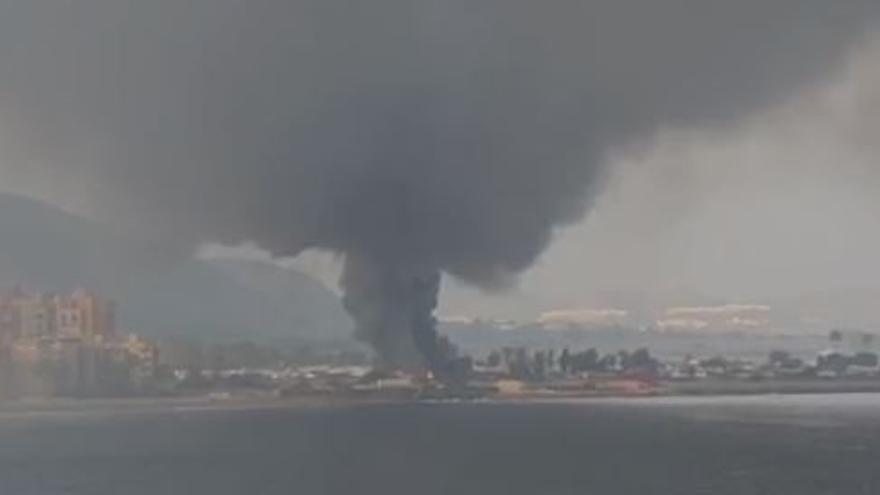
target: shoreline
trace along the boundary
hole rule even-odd
[[[708,383],[704,381],[686,382],[670,382],[669,385],[673,395],[749,395],[780,394],[784,395],[797,394],[840,394],[863,393],[880,393],[880,379],[874,378],[854,378],[830,380],[829,379],[807,379],[747,381],[737,381],[713,380]]]
[[[115,414],[143,414],[172,412],[179,413],[202,411],[246,411],[284,409],[306,410],[311,409],[354,407],[387,403],[404,403],[399,400],[334,397],[314,397],[280,398],[272,396],[255,396],[219,398],[207,396],[202,396],[146,398],[142,397],[122,398],[71,398],[19,399],[0,402],[0,418],[39,415],[49,416],[59,414],[90,414],[94,413]]]
[[[522,398],[534,397],[539,398],[604,398],[608,397],[617,398],[658,397],[731,396],[792,395],[837,395],[863,393],[880,393],[880,378],[854,378],[833,380],[821,379],[800,379],[776,379],[752,381],[713,379],[690,381],[662,381],[655,385],[633,390],[597,389],[573,390],[554,390],[550,388],[527,389],[517,394],[504,395],[503,397]]]
[[[490,394],[466,397],[453,395],[431,397],[333,394],[320,396],[296,396],[280,397],[268,394],[213,394],[173,397],[79,398],[52,398],[0,400],[0,417],[41,414],[75,413],[130,413],[206,411],[294,409],[300,410],[311,409],[357,407],[376,405],[425,404],[451,402],[466,403],[525,403],[556,399],[631,399],[709,397],[737,397],[783,395],[825,395],[880,394],[880,380],[874,379],[845,380],[779,380],[755,382],[726,381],[664,382],[655,388],[636,392],[622,392],[603,390],[557,391],[546,389],[533,389],[514,394]]]

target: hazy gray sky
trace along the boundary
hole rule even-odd
[[[548,308],[593,305],[595,291],[688,287],[723,296],[748,298],[834,286],[873,284],[877,241],[875,194],[878,43],[864,34],[880,10],[875,0],[745,0],[737,2],[598,0],[588,2],[489,0],[473,2],[306,0],[291,2],[80,0],[0,3],[0,167],[3,186],[191,246],[212,241],[234,243],[251,240],[283,257],[311,245],[380,258],[383,265],[415,265],[457,274],[472,283],[489,284],[507,280],[539,258],[515,289],[489,297],[457,286],[447,291],[441,311],[525,317]],[[323,272],[334,271],[331,262],[303,260]],[[561,228],[585,211],[589,214],[573,228]]]
[[[717,297],[750,300],[836,288],[880,287],[880,36],[868,36],[850,54],[847,64],[823,79],[731,127],[717,130],[663,128],[649,146],[622,151],[614,157],[613,177],[591,214],[576,226],[559,232],[556,241],[524,278],[519,290],[499,298],[458,286],[449,292],[444,310],[451,313],[480,313],[527,317],[551,307],[591,306],[602,300],[595,293],[610,290],[664,290],[688,287]]]
[[[448,315],[477,315],[506,318],[531,318],[546,309],[603,305],[605,291],[659,291],[689,289],[722,299],[748,301],[839,288],[879,287],[880,279],[880,35],[867,36],[847,57],[847,63],[826,77],[730,127],[710,130],[665,127],[646,145],[613,153],[613,174],[591,213],[575,226],[559,230],[554,243],[514,289],[493,294],[452,282],[447,285],[440,311]],[[334,286],[340,263],[331,256],[309,253],[289,264],[309,272]]]

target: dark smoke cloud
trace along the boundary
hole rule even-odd
[[[441,347],[436,332],[436,323],[433,313],[436,306],[440,283],[440,274],[436,266],[414,266],[409,264],[378,260],[359,253],[350,253],[347,257],[341,284],[344,290],[343,304],[358,324],[356,336],[374,346],[383,362],[418,367],[423,359],[434,370],[442,371],[448,364],[449,357]]]
[[[192,245],[204,241],[236,242],[251,240],[279,255],[293,255],[310,246],[337,251],[350,257],[345,277],[346,301],[364,336],[394,362],[394,334],[417,328],[433,339],[432,310],[441,271],[481,285],[494,285],[529,266],[550,240],[555,227],[580,217],[601,181],[601,156],[612,146],[627,143],[663,125],[714,125],[723,123],[825,72],[880,9],[876,0],[602,1],[466,0],[297,0],[149,0],[19,0],[0,4],[0,128],[5,132],[3,161],[51,177],[52,190],[63,189],[66,180],[84,184],[99,212],[125,224]]]

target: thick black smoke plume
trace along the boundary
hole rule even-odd
[[[346,259],[342,282],[345,306],[357,324],[357,336],[362,340],[371,344],[377,351],[382,362],[406,367],[417,368],[427,364],[431,369],[441,373],[448,367],[450,358],[439,345],[433,313],[437,303],[440,281],[440,271],[435,267],[422,267],[390,261],[384,261],[350,253]]]
[[[345,303],[357,321],[359,334],[391,362],[407,362],[417,347],[432,366],[439,366],[433,314],[441,272],[490,287],[528,267],[551,239],[555,227],[581,217],[602,179],[601,158],[608,150],[668,125],[713,125],[725,122],[822,74],[875,18],[880,6],[876,0],[583,0],[189,0],[22,0],[0,2],[0,162],[9,176],[41,184],[43,196],[87,198],[91,212],[190,247],[206,241],[253,241],[281,256],[317,247],[346,254]]]

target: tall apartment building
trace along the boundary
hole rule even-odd
[[[38,339],[50,337],[64,339],[76,339],[98,341],[110,339],[115,335],[115,308],[113,302],[103,300],[87,290],[79,289],[70,294],[57,295],[29,294],[16,289],[6,294],[0,295],[0,345],[19,339]]]
[[[54,313],[54,309],[49,298],[43,295],[30,295],[14,299],[12,307],[17,313],[17,318],[19,326],[17,333],[19,337],[29,339],[35,339],[51,336],[54,332],[54,323],[53,319]]]
[[[124,338],[116,333],[114,304],[82,289],[66,294],[29,294],[17,289],[0,295],[0,396],[72,396],[79,397],[128,395],[147,389],[158,365],[158,350],[154,344],[132,335]]]
[[[75,338],[95,340],[105,340],[115,335],[115,309],[112,302],[101,300],[91,293],[82,289],[78,289],[69,295],[57,295],[53,299],[55,333],[61,338]]]

